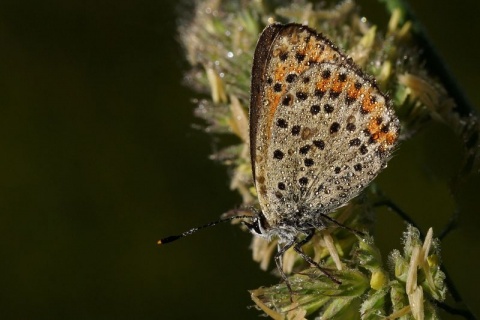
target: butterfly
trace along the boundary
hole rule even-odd
[[[386,165],[397,143],[400,125],[388,99],[380,90],[373,79],[365,74],[327,38],[306,26],[292,23],[287,25],[273,24],[266,27],[259,38],[254,55],[252,71],[250,111],[250,149],[253,175],[261,211],[252,223],[247,223],[252,232],[268,239],[278,238],[281,246],[275,260],[280,270],[280,256],[292,246],[309,262],[314,262],[301,251],[301,246],[313,237],[315,230],[324,228],[334,220],[327,215],[345,204],[360,193]],[[306,237],[299,240],[301,233]]]
[[[340,224],[328,215],[359,194],[377,175],[385,167],[398,141],[400,125],[389,100],[380,90],[373,79],[364,73],[326,37],[307,26],[293,23],[282,25],[275,22],[264,29],[257,43],[253,60],[251,83],[250,118],[250,149],[253,177],[261,210],[253,216],[233,216],[213,222],[161,240],[159,244],[168,243],[220,222],[241,218],[252,233],[270,240],[274,238],[279,239],[279,250],[274,259],[280,272],[288,286],[288,281],[281,267],[281,257],[291,246],[308,262],[319,268],[334,281],[339,282],[301,250],[302,246],[311,240],[316,230],[325,228],[331,223]]]

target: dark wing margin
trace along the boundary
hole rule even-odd
[[[264,83],[266,79],[265,71],[271,51],[271,46],[279,33],[286,26],[279,24],[271,24],[264,29],[257,43],[254,55],[251,80],[251,95],[249,115],[250,139],[250,150],[252,171],[254,184],[255,184],[255,168],[254,161],[256,153],[256,142],[255,138],[257,135],[259,116],[259,108],[263,107],[262,103]]]

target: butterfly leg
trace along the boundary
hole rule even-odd
[[[283,272],[283,267],[282,260],[284,253],[294,245],[296,244],[296,239],[292,241],[291,241],[281,248],[280,248],[274,258],[276,265],[281,277],[284,281],[289,291],[290,295],[290,301],[293,302],[293,294],[294,294],[289,281],[284,271]]]
[[[326,214],[322,213],[320,213],[321,216],[327,220],[338,226],[342,228],[350,231],[356,235],[362,238],[366,236],[366,234],[362,232],[355,229],[349,227],[339,222]]]
[[[310,229],[304,239],[295,243],[294,248],[294,249],[305,261],[314,266],[317,268],[329,278],[334,282],[338,284],[342,283],[338,280],[332,275],[324,268],[314,261],[311,257],[304,253],[301,247],[312,239],[315,233],[315,229]]]

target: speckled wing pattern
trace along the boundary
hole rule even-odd
[[[264,30],[257,44],[252,72],[250,119],[251,160],[255,183],[262,212],[271,227],[297,220],[310,221],[322,213],[327,214],[342,205],[355,196],[370,183],[386,164],[398,138],[399,123],[387,99],[370,78],[366,76],[326,38],[308,27],[296,24],[272,24]]]

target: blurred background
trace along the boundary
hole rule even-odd
[[[214,147],[211,137],[191,126],[201,121],[194,119],[192,99],[199,96],[181,83],[187,67],[176,34],[178,19],[190,6],[179,6],[175,0],[109,1],[4,1],[0,2],[0,316],[5,319],[255,319],[260,313],[253,309],[247,290],[277,283],[277,279],[259,268],[251,259],[250,236],[235,227],[223,225],[162,248],[155,246],[159,238],[217,219],[220,214],[240,203],[240,198],[229,190],[227,169],[207,159]],[[461,209],[459,227],[442,242],[442,255],[453,282],[471,308],[479,315],[478,275],[474,273],[480,269],[480,229],[479,177],[470,178],[462,188],[457,206],[453,201],[445,184],[459,168],[461,150],[455,136],[444,126],[437,124],[427,128],[414,139],[403,144],[378,181],[385,192],[418,222],[423,231],[432,225],[438,233],[448,221],[455,208]],[[433,42],[473,104],[480,107],[480,42],[480,1],[463,1],[462,6],[433,0],[424,0],[411,3]],[[396,215],[381,210],[375,237],[384,252],[401,247],[400,237],[406,226]],[[384,9],[374,1],[359,1],[368,17]]]

